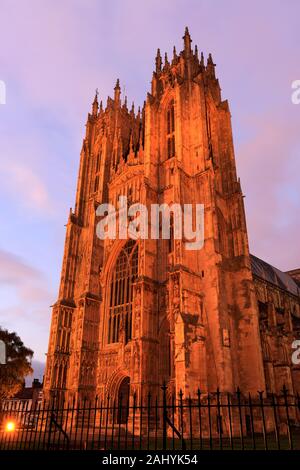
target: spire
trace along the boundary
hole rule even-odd
[[[155,59],[156,65],[156,73],[160,73],[161,71],[162,64],[162,60],[160,52],[160,51],[159,47],[157,50],[156,61]]]
[[[120,86],[119,79],[117,79],[116,85],[114,89],[115,92],[114,97],[115,102],[119,104],[120,100],[121,89]]]
[[[188,27],[185,28],[185,33],[183,37],[184,43],[184,51],[187,56],[190,54],[191,50],[191,43],[192,41],[189,32]]]
[[[120,155],[119,162],[119,167],[122,167],[125,163],[123,148],[123,141],[120,133],[119,144],[119,150],[120,154],[118,155]]]
[[[99,91],[98,93],[98,88],[97,88],[95,93],[95,97],[92,105],[92,114],[93,116],[97,116],[98,110],[98,97]]]
[[[129,153],[133,153],[133,131],[131,131],[130,136],[129,149]]]
[[[130,113],[133,117],[135,114],[135,109],[134,102],[132,102],[132,105]]]
[[[208,71],[210,75],[214,77],[215,75],[215,65],[213,61],[211,53],[210,52],[207,60],[207,71]]]
[[[178,59],[178,57],[176,52],[176,48],[174,45],[173,50],[173,55],[172,64],[176,64]]]
[[[164,67],[170,66],[169,65],[167,53],[165,53],[165,56]]]
[[[143,129],[142,124],[139,129],[139,135],[138,152],[138,159],[139,163],[142,163],[143,161]]]
[[[199,46],[195,45],[195,56],[197,60],[198,58],[198,47]]]
[[[71,207],[69,211],[68,224],[72,221],[73,211]]]
[[[139,148],[142,148],[143,136],[143,128],[144,127],[140,126],[139,133]]]
[[[216,65],[213,63],[212,55],[210,52],[207,60],[207,65],[214,65],[212,66]]]
[[[174,45],[173,50],[173,60],[175,61],[177,58],[176,48]]]
[[[204,56],[203,52],[201,52],[201,57],[200,64],[203,68],[204,66]]]

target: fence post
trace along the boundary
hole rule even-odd
[[[289,411],[288,394],[288,390],[285,384],[283,386],[283,390],[282,390],[284,397],[284,402],[286,411],[287,425],[287,431],[288,435],[289,445],[290,450],[293,450],[293,442],[292,438],[290,422]]]
[[[238,407],[239,418],[240,430],[240,434],[242,450],[244,450],[244,444],[243,425],[242,411],[241,400],[241,391],[239,387],[237,387],[237,393],[236,391]]]
[[[265,419],[264,408],[266,405],[264,404],[263,395],[264,392],[262,391],[258,391],[260,403],[262,420],[263,429],[263,433],[264,445],[265,450],[268,450],[267,433],[266,424]]]
[[[166,393],[167,387],[164,382],[163,386],[161,387],[163,391],[163,450],[166,450],[167,448],[167,404]]]
[[[54,396],[51,405],[51,410],[48,409],[47,418],[46,424],[48,424],[48,421],[50,415],[50,417],[49,424],[48,437],[47,446],[47,450],[50,450],[51,437],[52,419],[52,415],[54,412]],[[49,413],[50,410],[50,414]]]
[[[223,427],[221,411],[220,393],[219,386],[217,389],[217,427],[219,435],[219,448],[222,449],[223,445],[222,439]]]

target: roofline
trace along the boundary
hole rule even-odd
[[[299,301],[300,297],[299,295],[294,294],[288,290],[280,287],[276,284],[275,284],[268,280],[264,279],[264,278],[257,275],[251,270],[252,272],[253,278],[255,278],[264,282],[274,287],[278,290],[279,290],[284,293],[288,294]]]

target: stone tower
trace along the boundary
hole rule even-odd
[[[198,387],[203,391],[232,391],[238,387],[246,393],[265,389],[257,305],[251,269],[242,191],[236,171],[229,106],[222,98],[213,60],[210,54],[205,64],[203,54],[199,58],[197,47],[193,48],[190,33],[185,29],[183,49],[178,55],[174,47],[172,59],[163,59],[158,49],[152,80],[152,88],[141,111],[127,108],[127,99],[122,103],[119,80],[114,88],[114,99],[108,98],[105,110],[96,95],[87,121],[86,134],[81,152],[75,210],[69,213],[59,295],[53,311],[44,387],[46,396],[59,393],[78,399],[108,393],[112,398],[136,392],[139,398],[157,390],[165,380],[170,391],[193,394]],[[199,250],[187,250],[182,239],[100,240],[96,234],[97,218],[96,209],[101,203],[111,203],[116,207],[119,195],[126,195],[130,203],[140,202],[150,208],[151,204],[204,204],[204,247]]]

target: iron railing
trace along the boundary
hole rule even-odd
[[[9,406],[3,401],[0,410],[0,450],[132,450],[136,449],[149,450],[212,450],[216,449],[243,450],[269,450],[300,449],[300,395],[290,395],[284,386],[281,395],[267,394],[259,391],[256,396],[242,394],[239,389],[234,393],[221,393],[218,389],[215,393],[205,394],[198,390],[194,397],[185,397],[181,391],[177,397],[169,395],[167,387],[163,386],[159,397],[150,395],[138,401],[136,394],[123,400],[121,395],[118,401],[112,401],[109,396],[101,399],[97,396],[93,402],[85,400],[77,404],[55,399],[50,403],[39,403],[29,409],[28,404],[18,403],[16,408],[10,401]]]

